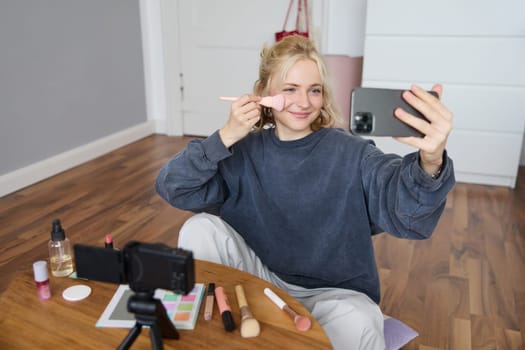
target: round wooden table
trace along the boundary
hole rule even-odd
[[[217,264],[196,260],[196,282],[207,284],[213,282],[218,286],[223,286],[229,299],[237,328],[231,333],[225,331],[216,303],[211,321],[205,321],[203,317],[205,299],[202,303],[198,320],[194,330],[179,330],[180,340],[163,339],[164,349],[314,349],[332,349],[330,342],[319,324],[300,303],[278,288],[257,277],[239,270]],[[130,329],[100,328],[94,326],[119,286],[112,284],[63,278],[50,277],[52,299],[45,301],[38,300],[32,270],[28,270],[18,274],[0,298],[0,349],[92,349],[96,350],[117,348],[128,333]],[[259,337],[245,338],[240,337],[240,313],[234,289],[237,284],[243,285],[249,306],[254,316],[260,322],[261,330]],[[312,328],[305,332],[297,331],[292,320],[262,293],[265,287],[269,287],[296,311],[309,317],[312,322]],[[70,302],[63,299],[61,295],[63,290],[75,284],[88,284],[92,289],[92,293],[87,299],[76,302]],[[151,349],[149,330],[144,328],[130,349]]]

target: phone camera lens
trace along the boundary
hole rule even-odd
[[[354,116],[354,122],[352,126],[352,129],[357,133],[362,133],[364,134],[372,132],[373,126],[373,116],[371,113],[367,112],[357,112]]]

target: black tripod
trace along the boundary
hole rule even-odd
[[[172,322],[168,319],[166,310],[161,301],[153,297],[153,292],[138,292],[129,298],[127,306],[128,311],[135,314],[136,322],[117,350],[128,350],[140,333],[143,326],[150,326],[150,336],[153,350],[163,350],[162,338],[179,339],[179,334]]]

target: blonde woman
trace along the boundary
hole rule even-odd
[[[409,239],[424,239],[431,235],[443,211],[447,194],[454,185],[452,162],[445,152],[446,141],[452,126],[452,116],[439,100],[417,86],[404,93],[404,98],[427,117],[430,122],[423,122],[402,110],[396,110],[396,116],[424,133],[425,138],[403,138],[398,140],[420,150],[404,157],[383,154],[373,143],[333,127],[338,119],[327,82],[326,67],[313,42],[301,36],[291,36],[262,51],[259,75],[252,94],[247,94],[232,102],[229,118],[224,126],[206,139],[192,140],[184,150],[175,156],[160,170],[156,182],[157,193],[173,206],[198,213],[185,223],[179,234],[179,246],[193,251],[195,258],[228,265],[256,275],[278,286],[303,303],[323,327],[335,349],[384,349],[383,316],[379,308],[380,288],[371,235],[382,232]],[[286,103],[282,112],[259,105],[261,96],[284,94]],[[435,85],[434,90],[441,94],[441,85]]]

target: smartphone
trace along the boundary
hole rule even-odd
[[[395,109],[399,107],[411,114],[415,116],[427,120],[422,114],[411,106],[403,99],[402,93],[407,90],[378,88],[356,88],[352,90],[350,118],[350,130],[353,134],[367,136],[379,136],[402,137],[410,136],[423,137],[422,133],[401,121],[394,114]],[[438,97],[437,93],[433,91],[428,92]]]

